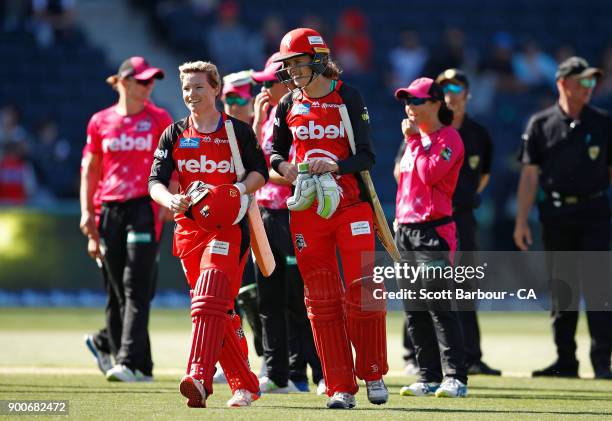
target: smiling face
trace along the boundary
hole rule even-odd
[[[306,55],[299,56],[288,59],[283,62],[283,67],[288,73],[294,85],[298,88],[302,88],[306,86],[310,80],[312,74],[312,70],[309,65],[312,60],[310,56]]]
[[[181,82],[183,98],[185,104],[192,114],[200,114],[215,109],[215,100],[219,93],[220,88],[211,86],[207,73],[201,72],[195,72],[193,73],[185,73],[181,75]]]

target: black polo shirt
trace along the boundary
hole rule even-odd
[[[479,206],[480,202],[480,198],[477,192],[481,176],[490,173],[493,151],[492,140],[487,130],[466,115],[461,127],[458,131],[463,142],[465,150],[465,154],[464,161],[459,176],[453,199],[453,206],[455,211],[470,210]],[[400,161],[405,150],[406,145],[405,141],[401,143],[395,159],[396,163]]]
[[[465,150],[465,158],[459,176],[453,199],[453,205],[456,211],[475,208],[479,206],[480,202],[480,198],[477,192],[481,177],[490,173],[493,148],[491,138],[487,130],[466,115],[459,131]]]
[[[610,183],[609,167],[612,166],[612,120],[606,112],[588,105],[584,107],[578,119],[574,120],[566,115],[558,104],[532,115],[522,136],[523,140],[519,158],[520,163],[537,165],[540,169],[539,182],[541,190],[538,199],[541,217],[560,215],[584,210],[586,215],[592,210],[590,202],[607,203],[608,199],[603,195],[597,200],[591,200],[587,198],[608,190]],[[581,198],[578,204],[565,204],[554,206],[554,196],[575,196]]]

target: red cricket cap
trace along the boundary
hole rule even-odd
[[[164,73],[160,68],[152,67],[143,57],[135,56],[127,59],[120,65],[117,75],[121,78],[132,77],[139,80],[147,80],[153,78],[160,79],[164,79]]]
[[[251,76],[255,82],[260,83],[270,81],[277,81],[276,75],[276,71],[280,69],[282,63],[275,61],[280,56],[280,52],[276,52],[271,56],[268,59],[263,70],[258,72],[253,72]]]
[[[330,50],[320,34],[315,30],[308,28],[297,28],[287,33],[281,41],[279,55],[273,62],[280,62],[290,58],[306,54],[310,55],[321,54],[329,54]]]
[[[444,94],[440,85],[436,83],[433,79],[423,77],[415,80],[406,88],[400,88],[395,91],[395,97],[398,99],[402,99],[407,97],[428,98],[444,101]]]

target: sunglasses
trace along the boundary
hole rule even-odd
[[[406,106],[412,105],[419,106],[424,104],[425,103],[431,99],[429,98],[424,98],[411,97],[407,97],[403,98],[403,100]]]
[[[148,86],[153,83],[154,79],[152,78],[144,80],[133,79],[138,83],[138,84],[144,86]]]
[[[465,87],[462,86],[457,84],[450,83],[446,84],[445,84],[442,88],[444,94],[452,93],[453,94],[458,94],[464,91]]]
[[[230,105],[246,106],[249,101],[249,99],[241,98],[243,97],[233,96],[227,96],[224,101],[227,105],[232,106]]]
[[[264,81],[262,84],[264,88],[269,89],[270,89],[278,82],[276,81]]]
[[[593,88],[596,86],[597,82],[596,78],[583,78],[578,80],[581,87],[586,88]]]

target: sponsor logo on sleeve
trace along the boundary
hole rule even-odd
[[[166,159],[168,156],[168,150],[156,149],[155,154],[154,152],[154,157],[158,159]]]
[[[179,148],[190,148],[192,149],[199,148],[200,144],[200,139],[197,137],[183,137],[179,139]]]
[[[368,107],[364,107],[361,116],[362,120],[369,122],[369,114],[367,108]]]
[[[358,222],[353,222],[350,224],[351,230],[353,236],[362,235],[366,235],[371,233],[370,225],[368,221],[356,221]]]
[[[307,246],[304,238],[303,235],[298,233],[299,234],[295,234],[295,246],[297,250],[301,252],[306,246]]]
[[[471,169],[474,170],[477,168],[480,162],[480,156],[478,155],[473,155],[471,156],[470,156],[468,161]]]
[[[451,158],[452,154],[452,150],[449,146],[445,146],[440,152],[440,157],[444,160],[449,161]]]
[[[227,256],[229,253],[230,243],[214,239],[209,245],[210,245],[210,253],[213,254],[218,254]]]

